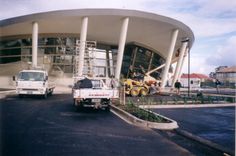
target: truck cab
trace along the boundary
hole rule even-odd
[[[48,94],[52,94],[55,87],[53,84],[48,81],[48,74],[46,71],[42,70],[24,70],[20,71],[16,78],[14,75],[13,80],[17,81],[16,82],[16,93],[21,97],[24,95],[40,95],[44,97],[45,98],[47,98]]]

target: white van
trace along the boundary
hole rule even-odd
[[[55,87],[56,86],[52,83],[48,81],[48,74],[46,71],[42,70],[23,70],[21,71],[20,71],[17,77],[13,76],[13,80],[16,81],[16,93],[21,97],[24,95],[41,95],[45,98],[47,98],[48,94],[52,94]]]

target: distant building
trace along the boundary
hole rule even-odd
[[[220,69],[216,71],[215,76],[215,78],[224,83],[234,83],[235,85],[236,79],[236,66],[229,67],[225,66],[227,67],[221,68]]]
[[[211,80],[211,78],[210,78],[206,75],[197,73],[193,73],[189,75],[187,74],[182,74],[180,80],[180,81],[182,85],[182,87],[188,87],[188,79],[190,79],[190,87],[193,88],[197,88],[201,87],[201,83],[206,81],[207,80]]]
[[[215,67],[215,72],[216,72],[223,69],[229,67],[227,66],[220,66],[216,68]]]
[[[213,79],[215,79],[216,75],[216,73],[214,72],[210,72],[209,77]]]
[[[220,66],[216,67],[214,72],[210,72],[209,77],[213,79],[216,79],[216,73],[221,70],[229,67],[227,66]]]

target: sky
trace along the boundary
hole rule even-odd
[[[195,41],[190,53],[191,73],[200,73],[208,75],[210,72],[214,72],[216,67],[221,66],[235,66],[236,64],[236,0],[101,0],[30,0],[0,0],[0,20],[23,15],[48,11],[69,9],[92,8],[107,8],[128,9],[144,11],[166,16],[179,20],[191,28],[195,36]],[[187,74],[187,60],[186,60],[182,71]]]

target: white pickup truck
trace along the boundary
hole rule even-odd
[[[77,108],[88,107],[98,108],[102,108],[108,111],[110,110],[110,106],[111,100],[119,98],[119,92],[117,88],[115,87],[107,87],[103,81],[104,80],[94,79],[90,79],[87,78],[83,79],[74,84],[73,91],[72,89],[73,94],[74,104]]]
[[[17,77],[13,76],[13,80],[16,81],[16,93],[21,97],[24,95],[40,95],[44,97],[45,98],[47,98],[48,94],[52,94],[55,87],[55,85],[51,82],[49,82],[48,78],[48,74],[46,71],[42,70],[23,70],[21,71],[20,71]]]

